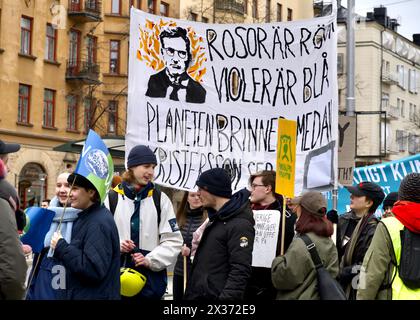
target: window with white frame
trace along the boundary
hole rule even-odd
[[[404,131],[402,130],[396,130],[396,143],[398,147],[399,152],[405,152],[406,146],[406,142],[405,144],[406,137],[404,135]]]
[[[405,100],[401,99],[401,104],[400,109],[401,113],[401,117],[405,118]]]
[[[410,101],[409,106],[409,120],[413,120],[413,105]]]
[[[398,83],[398,84],[401,88],[406,89],[405,78],[405,70],[403,65],[397,65]]]
[[[409,92],[414,93],[418,92],[417,91],[417,83],[416,70],[411,70],[410,68],[409,73],[409,84],[408,86]]]

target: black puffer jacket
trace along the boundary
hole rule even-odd
[[[71,244],[68,244],[64,239],[60,239],[57,244],[54,255],[65,268],[66,272],[66,290],[59,293],[59,297],[68,300],[103,300],[120,299],[120,248],[118,232],[112,215],[110,211],[104,207],[95,204],[79,213],[79,217],[74,224],[72,234]]]
[[[213,212],[209,209],[209,222],[203,234],[195,255],[193,264],[185,295],[185,300],[242,300],[244,296],[244,292],[249,278],[251,274],[252,252],[255,232],[254,227],[254,221],[248,198],[250,194],[248,190],[244,189],[233,195],[231,199],[217,212]]]

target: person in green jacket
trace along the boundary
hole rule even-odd
[[[377,227],[371,243],[364,258],[360,274],[359,287],[357,294],[357,300],[399,300],[418,299],[420,296],[420,288],[415,289],[411,289],[406,286],[399,277],[398,270],[394,267],[400,263],[402,254],[401,247],[401,240],[400,231],[405,227],[416,234],[420,234],[420,173],[411,173],[402,180],[398,192],[398,200],[393,206],[392,211],[392,215],[381,220]],[[397,226],[396,230],[392,227]]]
[[[296,213],[298,217],[296,225],[296,235],[285,254],[277,257],[273,260],[271,269],[273,286],[277,289],[277,299],[319,300],[320,298],[317,287],[317,272],[309,252],[304,242],[298,235],[305,234],[312,240],[316,247],[319,255],[324,264],[324,266],[334,279],[338,276],[339,266],[337,250],[331,238],[330,238],[333,233],[333,225],[326,217],[326,201],[322,194],[313,190],[304,194],[298,199],[299,205]]]
[[[25,282],[27,269],[27,265],[24,254],[32,252],[30,246],[22,245],[19,239],[18,226],[18,217],[23,218],[23,213],[19,208],[19,200],[15,188],[6,180],[6,176],[10,169],[8,164],[9,160],[8,154],[16,152],[20,149],[20,145],[6,143],[0,140],[0,300],[19,300],[23,299],[25,291]],[[20,227],[23,229],[25,222],[19,218],[19,224],[23,223]]]

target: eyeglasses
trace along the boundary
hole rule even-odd
[[[254,189],[255,189],[255,188],[260,186],[265,187],[265,185],[261,184],[253,184],[255,183],[251,184],[251,188]]]
[[[187,55],[187,52],[182,50],[178,50],[168,47],[170,48],[163,48],[166,52],[168,56],[173,57],[175,55],[175,51],[176,52],[179,58],[182,59],[186,59]]]

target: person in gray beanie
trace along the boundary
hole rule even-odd
[[[248,199],[250,195],[249,190],[243,189],[232,195],[230,175],[222,168],[213,168],[202,173],[197,180],[198,192],[203,205],[208,211],[209,220],[195,254],[185,295],[185,300],[228,300],[232,301],[243,300],[248,280],[251,274],[252,253],[255,233],[253,216]]]
[[[357,295],[357,299],[368,300],[374,299],[399,300],[420,300],[420,288],[406,284],[400,276],[402,268],[408,257],[414,258],[409,264],[411,270],[419,270],[420,266],[418,262],[420,258],[414,238],[410,238],[413,234],[418,236],[420,233],[420,173],[410,173],[401,181],[398,193],[398,201],[394,203],[392,210],[393,215],[382,219],[378,225],[370,246],[367,252],[363,263],[360,281],[363,285],[359,290]],[[405,243],[410,245],[405,247]]]
[[[142,300],[148,299],[159,300],[163,297],[167,286],[167,272],[166,268],[175,263],[183,243],[183,239],[177,224],[174,209],[171,201],[165,193],[158,190],[153,182],[154,171],[157,164],[157,158],[151,149],[143,145],[137,145],[130,150],[127,160],[127,170],[122,176],[123,181],[109,192],[108,198],[105,203],[113,214],[119,232],[122,267],[132,268],[144,275],[147,280],[143,289],[137,294],[132,297],[122,297],[123,299]]]

